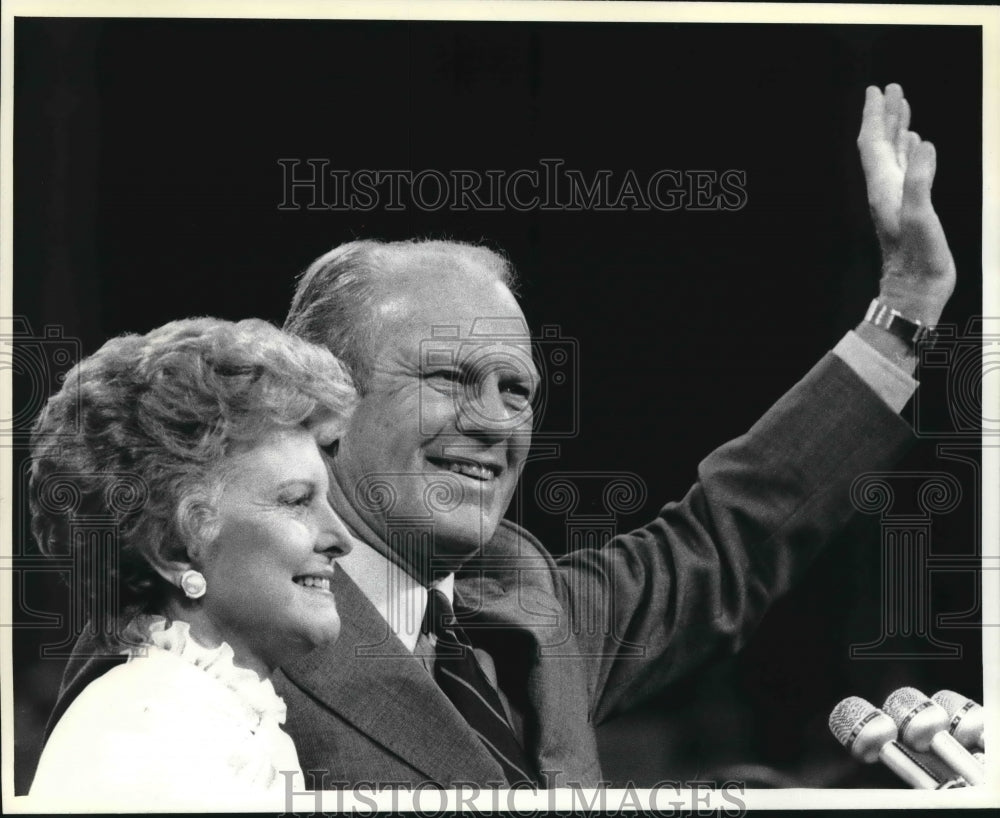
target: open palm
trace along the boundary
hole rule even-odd
[[[955,284],[956,270],[943,229],[931,201],[931,191],[936,165],[935,148],[909,129],[910,107],[899,85],[890,84],[883,93],[876,87],[868,87],[858,145],[866,182],[870,209],[882,252],[883,276],[880,285],[880,298],[907,316],[931,325],[936,324]]]

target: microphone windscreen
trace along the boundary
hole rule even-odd
[[[829,720],[830,730],[837,739],[854,757],[867,763],[874,763],[879,757],[883,747],[897,738],[897,728],[892,719],[868,701],[858,697],[850,697],[840,702],[831,713]]]
[[[927,696],[917,689],[910,687],[904,687],[892,692],[887,698],[882,709],[895,720],[898,725],[908,717],[914,709],[930,701]]]
[[[981,705],[970,698],[950,690],[941,690],[934,694],[933,700],[943,708],[949,720],[948,731],[958,742],[968,749],[981,749],[985,747],[984,736],[984,711]]]
[[[963,695],[951,690],[940,690],[932,696],[933,701],[937,702],[946,712],[950,719],[954,717],[958,712],[967,707],[978,706],[978,703]]]
[[[843,746],[848,747],[852,739],[852,733],[856,725],[868,715],[877,712],[878,708],[863,698],[852,696],[845,699],[838,703],[832,711],[829,718],[829,728],[834,736]]]
[[[884,710],[895,722],[898,727],[900,740],[910,748],[926,753],[937,734],[947,730],[948,716],[944,710],[922,692],[912,687],[903,687],[888,695],[884,705]]]

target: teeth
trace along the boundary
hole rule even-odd
[[[330,591],[330,582],[329,578],[323,577],[324,578],[310,576],[306,576],[295,580],[297,584],[307,587],[312,587],[327,591]]]
[[[492,470],[484,466],[463,462],[451,462],[448,467],[449,471],[461,474],[485,481],[489,481],[494,479],[494,474]]]

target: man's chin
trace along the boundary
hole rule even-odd
[[[438,514],[434,516],[435,539],[446,550],[458,552],[478,552],[492,539],[499,523],[499,516],[483,512],[480,508],[471,506],[448,514]]]
[[[472,558],[479,554],[495,533],[500,520],[481,516],[478,509],[468,514],[450,514],[446,517],[436,517],[424,543],[429,552],[424,552],[422,565],[416,566],[421,577],[433,579],[458,570]]]

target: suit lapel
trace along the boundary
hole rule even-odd
[[[407,651],[372,604],[342,570],[335,575],[334,590],[342,619],[341,637],[333,646],[322,648],[283,668],[285,675],[371,739],[398,756],[432,780],[445,785],[454,781],[503,781],[502,770],[423,667],[422,663]]]

